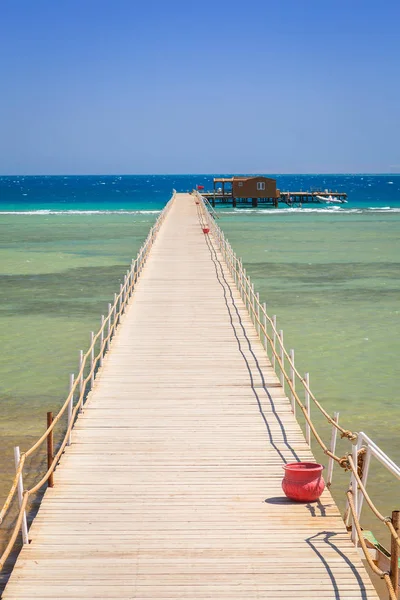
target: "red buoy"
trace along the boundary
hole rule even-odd
[[[202,229],[204,234],[208,234],[209,232],[209,228],[207,227],[203,227]]]
[[[282,484],[282,488],[286,496],[291,499],[300,502],[312,502],[318,500],[322,493],[325,487],[325,483],[322,474],[323,467],[321,464],[308,462],[297,462],[284,465],[285,475]]]

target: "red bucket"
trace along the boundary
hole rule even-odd
[[[209,229],[208,227],[203,227],[202,230],[204,234],[208,234],[210,230]]]
[[[284,465],[285,475],[282,484],[282,488],[286,496],[291,499],[300,502],[312,502],[318,500],[322,493],[325,487],[325,483],[322,474],[323,467],[321,464],[309,462],[297,462]]]

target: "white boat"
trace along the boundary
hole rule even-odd
[[[321,202],[327,203],[330,204],[338,204],[347,203],[347,200],[334,197],[332,195],[326,196],[328,197],[318,195],[314,196]]]

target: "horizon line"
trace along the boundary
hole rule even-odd
[[[5,177],[133,177],[131,176],[140,177],[156,176],[173,177],[206,176],[236,175],[261,176],[268,172],[255,172],[251,173],[239,172],[225,172],[203,173],[199,173],[51,173],[10,173],[0,174],[0,178]],[[334,176],[357,175],[380,176],[384,175],[391,176],[400,176],[400,172],[321,172],[298,172],[276,173],[270,170],[267,174],[279,176]]]

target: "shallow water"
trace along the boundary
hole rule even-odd
[[[397,382],[400,326],[400,215],[394,213],[378,217],[366,213],[342,215],[331,214],[253,215],[227,215],[218,220],[238,255],[242,258],[262,301],[266,301],[269,314],[278,316],[278,327],[284,329],[285,348],[294,348],[296,365],[302,373],[309,372],[313,391],[329,412],[340,411],[340,422],[353,431],[364,431],[378,443],[396,462],[400,464],[400,406]],[[384,469],[374,464],[367,487],[385,515],[398,506],[399,483]],[[340,474],[333,488],[337,501],[343,506],[346,486]],[[328,443],[331,431],[323,425],[323,418],[313,411]],[[365,509],[363,518],[366,525],[376,530],[376,522]],[[326,459],[317,451],[317,457],[326,465]]]
[[[99,330],[101,314],[107,314],[107,306],[122,281],[131,260],[136,254],[157,215],[131,215],[108,215],[28,216],[0,215],[1,239],[0,258],[0,323],[3,352],[0,361],[0,389],[2,408],[0,423],[0,441],[2,452],[0,479],[0,498],[4,497],[9,488],[13,470],[12,447],[18,444],[24,451],[45,428],[47,410],[57,411],[68,393],[69,373],[77,371],[79,349],[87,350],[90,340],[90,330]]]
[[[238,254],[243,260],[270,314],[276,314],[288,348],[295,348],[296,363],[302,372],[310,371],[312,389],[330,412],[339,411],[341,423],[354,430],[365,430],[396,462],[400,462],[399,436],[400,408],[397,389],[400,295],[400,176],[287,176],[278,179],[280,189],[330,188],[349,192],[349,203],[340,207],[311,206],[300,209],[219,209],[221,225]],[[0,392],[3,409],[0,420],[0,439],[3,459],[0,464],[0,498],[8,491],[13,471],[12,447],[18,444],[24,449],[44,430],[47,410],[57,410],[67,393],[69,373],[77,370],[79,348],[87,349],[91,330],[96,330],[132,259],[174,186],[178,190],[192,189],[199,182],[211,188],[212,175],[190,176],[0,178],[0,322],[3,352],[0,361]],[[368,487],[384,514],[397,507],[399,486],[383,468],[373,467]],[[333,490],[337,501],[343,506],[347,477],[337,474]],[[376,521],[365,510],[364,523],[376,531]],[[326,441],[330,438],[330,429],[319,419]],[[326,460],[316,451],[317,458],[326,465]]]

